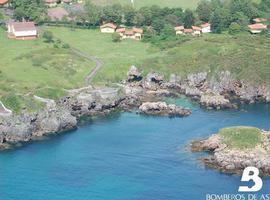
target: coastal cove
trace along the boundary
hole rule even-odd
[[[161,200],[176,199],[188,200],[193,199],[204,199],[207,193],[223,194],[228,193],[236,193],[240,183],[240,177],[231,175],[223,174],[211,169],[206,169],[198,159],[204,154],[190,152],[189,145],[191,141],[208,137],[221,128],[240,125],[253,126],[269,131],[270,108],[269,104],[256,104],[242,107],[237,110],[215,111],[208,111],[201,108],[196,104],[192,104],[185,99],[174,100],[170,98],[169,102],[186,107],[191,108],[193,114],[185,118],[154,117],[122,112],[99,118],[94,119],[89,124],[80,126],[77,130],[51,137],[47,140],[31,143],[15,150],[8,150],[0,153],[0,199],[7,200],[15,199],[32,200],[52,199],[57,200],[71,198],[75,200],[94,199],[122,200],[131,199],[157,199]],[[261,193],[268,193],[270,189],[270,182],[269,178],[263,178],[264,184]]]

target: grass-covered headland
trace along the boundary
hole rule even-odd
[[[262,133],[260,129],[252,127],[246,127],[242,126],[244,127],[233,127],[221,129],[218,134],[221,136],[222,140],[222,142],[226,144],[231,149],[247,149],[256,147],[258,145],[262,144],[263,140],[262,139]]]

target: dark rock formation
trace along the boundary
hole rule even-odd
[[[131,66],[131,67],[127,74],[127,80],[128,82],[141,81],[143,77],[142,76],[141,72],[138,70],[136,66]]]

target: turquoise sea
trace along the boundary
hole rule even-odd
[[[223,127],[239,125],[245,125],[254,126],[270,130],[270,105],[259,105],[247,106],[235,111],[206,111],[184,100],[178,100],[177,104],[183,104],[192,108],[194,113],[189,117],[185,118],[151,117],[141,116],[134,113],[124,113],[114,114],[105,118],[98,118],[74,131],[49,138],[49,139],[28,144],[15,150],[11,150],[0,153],[0,200],[203,200],[208,193],[215,194],[236,193],[240,184],[240,177],[220,173],[214,170],[204,168],[197,159],[205,154],[189,152],[189,142],[193,140],[207,137]],[[264,184],[261,193],[270,193],[270,179],[263,178]]]

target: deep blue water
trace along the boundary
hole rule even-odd
[[[30,144],[15,150],[0,153],[0,200],[204,200],[207,193],[221,194],[226,193],[237,193],[240,182],[240,177],[220,173],[216,171],[204,168],[197,159],[202,155],[189,152],[188,147],[191,140],[207,137],[222,127],[238,125],[246,125],[255,126],[266,129],[270,129],[270,107],[266,105],[259,105],[251,106],[239,111],[205,111],[184,101],[184,104],[193,108],[193,113],[190,117],[184,118],[149,117],[142,116],[131,113],[123,113],[105,118],[95,120],[86,126],[82,127],[75,131]],[[264,178],[263,193],[270,193],[270,180]]]

